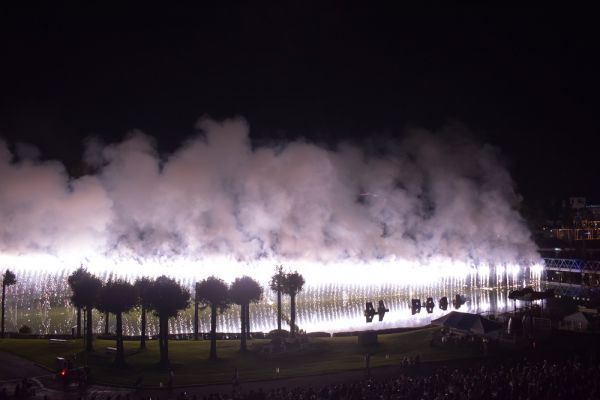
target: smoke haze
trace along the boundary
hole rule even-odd
[[[402,141],[388,144],[383,148],[369,150],[349,144],[339,144],[334,150],[301,141],[253,148],[250,143],[248,125],[242,118],[219,121],[204,118],[198,123],[199,135],[190,139],[174,152],[166,156],[158,154],[153,138],[139,132],[130,133],[123,142],[106,145],[90,139],[85,154],[85,161],[96,173],[73,179],[59,161],[39,161],[38,152],[30,146],[18,146],[17,156],[11,153],[6,143],[0,141],[0,251],[7,254],[45,253],[59,256],[76,254],[85,257],[101,254],[108,257],[205,259],[225,255],[244,261],[260,259],[330,261],[349,260],[366,261],[395,258],[423,261],[438,257],[471,262],[516,263],[539,259],[529,233],[516,208],[519,202],[513,183],[495,148],[470,141],[455,132],[435,133],[419,130],[408,131]]]

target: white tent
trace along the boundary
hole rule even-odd
[[[592,324],[592,318],[590,314],[578,311],[563,318],[562,323],[562,327],[567,329],[578,330],[588,330]]]

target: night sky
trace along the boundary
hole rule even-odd
[[[597,22],[592,10],[580,9],[455,7],[424,9],[361,7],[318,1],[264,7],[243,6],[196,9],[174,8],[5,8],[0,9],[0,135],[13,146],[21,141],[39,147],[43,158],[61,159],[75,176],[81,172],[84,139],[93,134],[108,142],[121,140],[126,133],[136,127],[157,138],[159,150],[169,152],[194,133],[195,122],[203,115],[220,118],[242,115],[250,122],[252,139],[258,144],[301,137],[330,146],[344,139],[364,143],[401,137],[407,126],[438,130],[449,124],[464,124],[476,139],[499,147],[530,212],[569,196],[585,196],[600,203],[599,162],[595,140],[599,132],[598,100],[600,89]]]

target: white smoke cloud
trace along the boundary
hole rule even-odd
[[[21,254],[33,252],[44,252],[56,255],[83,251],[88,252],[101,251],[106,245],[110,236],[109,225],[114,218],[111,199],[107,197],[106,192],[98,178],[93,176],[87,176],[74,180],[69,178],[62,164],[53,161],[43,162],[22,157],[15,163],[5,143],[0,140],[0,251]]]
[[[154,140],[140,132],[131,133],[123,142],[107,145],[91,140],[84,158],[99,172],[76,179],[70,178],[60,162],[42,162],[26,154],[37,154],[29,148],[15,159],[3,141],[0,146],[0,251],[13,254],[44,252],[57,255],[74,252],[88,258],[98,254],[118,257],[151,258],[180,257],[204,259],[219,255],[229,255],[241,260],[264,259],[329,261],[398,258],[421,260],[442,257],[471,262],[513,263],[539,258],[527,229],[516,209],[519,198],[495,148],[465,140],[463,136],[417,130],[408,133],[403,141],[389,144],[383,152],[369,152],[349,144],[341,144],[333,151],[300,140],[279,146],[251,148],[248,126],[243,119],[216,121],[203,118],[198,124],[201,135],[190,139],[172,154],[162,157],[157,153]]]

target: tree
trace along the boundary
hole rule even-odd
[[[109,334],[109,312],[104,312],[104,334],[107,335]]]
[[[74,291],[74,286],[78,279],[87,276],[87,271],[81,266],[71,274],[68,278],[68,283],[72,291]],[[82,308],[76,306],[77,312],[76,330],[76,334],[77,338],[81,338],[81,312]]]
[[[1,328],[0,337],[4,338],[5,332],[5,302],[6,288],[9,286],[15,285],[17,282],[15,274],[11,271],[8,268],[3,275],[2,284],[2,297],[1,320]]]
[[[194,340],[198,340],[199,338],[199,301],[200,303],[199,296],[199,282],[196,282],[195,286],[194,305]]]
[[[296,297],[298,293],[302,290],[305,283],[303,276],[296,271],[286,274],[283,285],[283,291],[285,294],[290,296],[291,309],[290,312],[290,336],[294,337],[296,332]]]
[[[86,329],[86,351],[91,352],[93,351],[93,343],[92,345],[93,335],[92,310],[96,305],[102,284],[101,280],[84,269],[81,268],[72,274],[76,278],[68,280],[72,290],[71,302],[74,306],[80,309],[85,308],[87,322]]]
[[[248,276],[242,276],[244,277],[238,278],[231,284],[230,291],[230,297],[233,302],[241,306],[240,314],[241,330],[241,338],[240,351],[247,351],[246,341],[248,332],[249,321],[248,320],[249,315],[248,311],[250,302],[259,302],[262,294],[262,288],[258,282]]]
[[[209,359],[213,360],[217,360],[216,341],[216,320],[218,311],[223,312],[229,305],[229,293],[228,286],[224,281],[213,276],[212,276],[200,282],[197,287],[198,290],[197,295],[200,303],[202,303],[206,306],[210,306],[211,310],[211,335],[210,354]]]
[[[123,342],[122,313],[127,312],[137,305],[138,299],[138,294],[136,289],[133,285],[126,281],[120,280],[111,280],[104,285],[100,291],[98,301],[98,309],[102,312],[115,314],[116,318],[116,346],[117,350],[114,365],[121,366],[125,364]]]
[[[147,324],[146,317],[147,311],[149,308],[149,292],[152,288],[153,282],[152,280],[146,277],[142,277],[137,279],[134,284],[135,288],[136,287],[139,298],[139,302],[141,309],[141,330],[140,345],[140,349],[146,349],[146,328]]]
[[[282,308],[281,303],[281,297],[284,283],[285,279],[285,275],[283,271],[283,267],[284,266],[280,265],[276,267],[276,273],[272,277],[270,283],[270,288],[277,293],[277,327],[278,331],[281,331]]]
[[[155,314],[159,319],[159,339],[160,365],[164,367],[169,367],[168,342],[168,333],[169,335],[168,322],[169,318],[176,317],[180,311],[185,309],[189,306],[190,294],[188,290],[184,288],[174,280],[165,276],[160,276],[152,284],[147,293],[149,309],[153,309]]]

